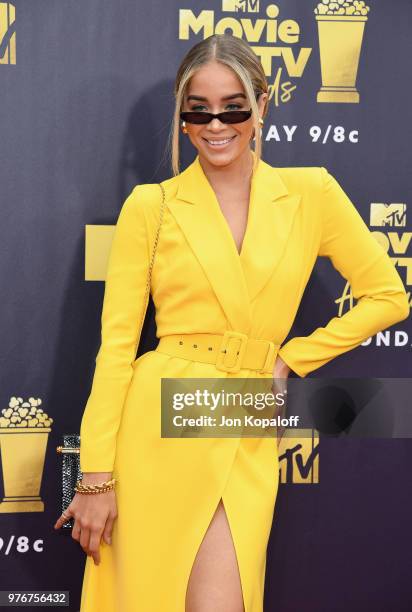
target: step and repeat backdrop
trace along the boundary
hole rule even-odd
[[[167,0],[59,0],[0,2],[0,74],[1,92],[0,147],[1,241],[0,590],[69,591],[71,611],[78,611],[85,555],[68,531],[55,532],[53,525],[61,511],[61,457],[55,452],[65,433],[77,433],[90,389],[100,338],[100,322],[107,258],[120,206],[136,184],[160,181],[172,176],[166,149],[173,111],[173,79],[183,55],[196,42],[212,34],[230,32],[247,40],[261,59],[270,88],[269,110],[263,129],[263,158],[274,166],[325,166],[344,188],[377,239],[386,248],[410,295],[412,280],[411,106],[412,8],[410,1],[303,0]],[[280,448],[280,487],[268,551],[265,596],[266,612],[412,610],[410,571],[411,442],[408,438],[324,439],[314,434],[282,441]],[[405,378],[412,375],[410,319],[405,319],[313,373],[315,377],[380,377]],[[327,260],[319,257],[289,336],[305,335],[355,306],[350,287]],[[154,348],[158,344],[151,300],[138,353]],[[192,161],[196,153],[187,140],[182,142],[182,168]]]

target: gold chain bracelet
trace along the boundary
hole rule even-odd
[[[116,480],[114,477],[113,479],[97,484],[92,485],[92,484],[87,485],[78,480],[74,488],[75,491],[82,494],[93,494],[102,493],[114,489],[114,487]]]

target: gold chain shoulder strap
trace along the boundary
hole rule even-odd
[[[140,326],[137,337],[134,354],[134,360],[136,354],[140,339],[144,318],[145,312],[147,308],[150,290],[152,270],[154,262],[159,236],[160,229],[162,224],[165,205],[165,191],[163,185],[159,183],[162,193],[162,201],[160,211],[159,221],[155,238],[151,259],[149,266],[147,279],[145,296],[144,298],[140,323]]]

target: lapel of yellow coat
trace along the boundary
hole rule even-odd
[[[198,259],[225,313],[231,328],[248,334],[252,324],[251,303],[267,282],[273,273],[283,253],[301,197],[299,194],[290,194],[276,169],[261,159],[252,176],[248,220],[240,255],[237,250],[230,228],[222,212],[214,191],[204,173],[198,157],[178,176],[178,187],[175,197],[168,202],[168,206],[184,234],[189,245]]]

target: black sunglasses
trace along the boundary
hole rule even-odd
[[[180,118],[187,123],[198,124],[207,124],[215,118],[219,119],[219,121],[225,124],[233,124],[245,122],[252,116],[252,110],[235,110],[233,111],[226,111],[215,114],[209,112],[197,111],[184,111],[180,112]]]

